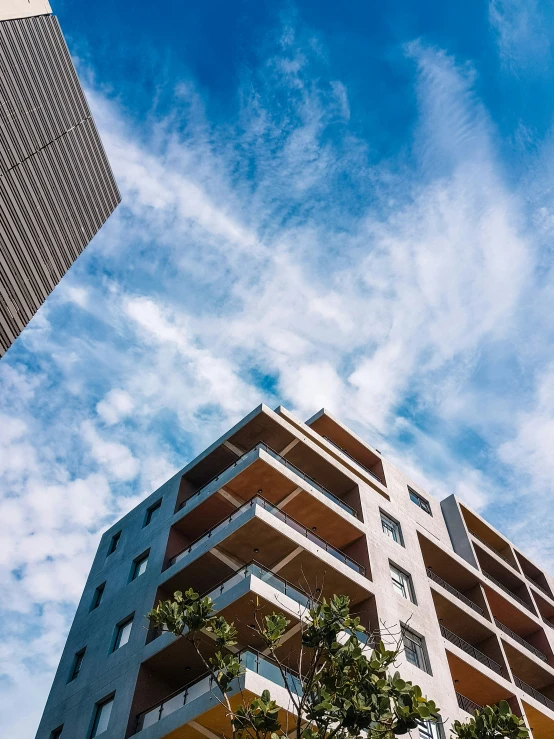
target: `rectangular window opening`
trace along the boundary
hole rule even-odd
[[[75,654],[72,668],[69,681],[70,682],[76,679],[80,673],[83,662],[84,656],[86,651],[86,647],[80,650]]]
[[[149,551],[148,551],[142,555],[138,558],[134,560],[132,569],[131,580],[134,580],[140,576],[146,571],[148,560],[149,555]]]
[[[161,508],[162,499],[160,499],[148,508],[146,514],[145,520],[143,526],[144,527],[148,526],[157,516]]]
[[[121,531],[118,531],[112,538],[108,552],[108,556],[115,552],[118,546],[121,535]]]
[[[415,604],[416,602],[414,589],[412,579],[410,575],[389,562],[392,583],[396,591],[404,598]]]
[[[433,516],[432,515],[431,507],[429,502],[423,497],[416,492],[408,486],[409,495],[412,502],[416,504],[420,508],[429,515]]]
[[[115,651],[125,645],[129,641],[133,620],[132,616],[117,625],[116,630],[113,648],[112,651]]]
[[[404,651],[407,661],[426,672],[432,675],[425,645],[425,639],[409,629],[402,625],[403,642],[404,646]]]
[[[97,587],[95,591],[91,607],[91,610],[98,608],[102,600],[105,588],[106,582],[104,582]]]
[[[90,735],[90,739],[93,739],[106,731],[108,727],[114,700],[113,696],[96,705],[92,729]]]
[[[50,735],[50,739],[58,739],[61,737],[63,729],[63,724],[52,731]]]
[[[384,533],[396,542],[403,546],[404,544],[401,527],[398,521],[396,521],[382,511],[380,513],[381,517],[382,529]]]

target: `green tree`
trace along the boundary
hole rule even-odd
[[[441,722],[439,710],[433,701],[423,696],[420,687],[402,679],[395,666],[401,647],[399,639],[391,650],[380,640],[372,648],[367,646],[364,629],[359,618],[350,613],[348,597],[335,595],[330,601],[314,601],[301,618],[301,643],[295,674],[281,660],[281,647],[290,622],[281,612],[261,617],[256,613],[254,629],[265,645],[266,651],[278,667],[290,700],[289,712],[294,715],[294,728],[281,726],[278,706],[267,691],[253,700],[245,699],[234,711],[228,696],[244,668],[239,657],[229,650],[236,645],[237,631],[234,625],[215,613],[212,600],[189,590],[184,593],[176,592],[171,600],[163,601],[147,615],[153,627],[163,629],[189,640],[222,693],[216,697],[226,706],[234,739],[279,739],[293,735],[298,739],[347,739],[362,737],[369,739],[389,739],[406,734],[425,721]],[[503,702],[499,708],[488,708],[465,724],[455,723],[454,732],[457,739],[525,739],[529,733]],[[211,634],[218,649],[213,657],[205,657],[199,636],[202,632]]]

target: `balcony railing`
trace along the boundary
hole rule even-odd
[[[156,723],[185,705],[189,704],[195,699],[212,691],[219,693],[219,689],[210,674],[204,674],[196,680],[183,687],[168,696],[161,702],[137,715],[135,734]],[[252,649],[248,648],[239,653],[240,662],[246,670],[253,671],[279,685],[284,687],[285,679],[279,667],[274,661]],[[287,683],[291,690],[301,696],[302,686],[297,674],[290,670],[285,669]]]
[[[428,577],[459,599],[475,611],[481,615],[485,614],[484,613],[483,609],[462,593],[448,583],[435,573],[432,569],[428,567],[427,572]]]
[[[376,474],[371,470],[365,466],[361,463],[344,449],[338,445],[338,444],[328,437],[324,436],[325,439],[332,445],[340,451],[351,460],[375,479],[382,484],[385,482]]]
[[[483,569],[483,573],[487,579],[488,579],[509,595],[522,605],[528,610],[534,613],[534,609],[531,605],[527,603],[507,587],[497,580],[491,575],[484,570]]]
[[[236,459],[217,475],[212,478],[191,496],[182,502],[179,506],[179,511],[193,500],[199,497],[205,489],[229,470],[236,466],[244,456],[257,449],[262,449],[273,458],[291,470],[309,484],[352,516],[357,517],[357,511],[339,498],[326,488],[283,457],[264,442],[259,443]]]
[[[255,496],[192,543],[180,552],[168,560],[168,567],[174,564],[194,550],[202,543],[224,529],[247,509],[258,505],[292,528],[296,532],[326,551],[332,556],[360,574],[365,575],[365,568],[342,552],[331,545],[323,539],[272,504],[260,496]]]
[[[499,674],[499,676],[503,674],[503,667],[472,645],[442,625],[440,624],[441,635],[449,641],[480,662]]]
[[[554,624],[550,621],[544,617],[543,616],[543,621],[549,626],[554,629]]]
[[[514,564],[503,555],[493,546],[470,529],[469,531],[473,537],[474,537],[480,542],[485,545],[488,549],[494,553],[509,565],[513,569],[517,571],[517,569]]]
[[[547,662],[547,656],[539,650],[500,621],[496,618],[494,618],[495,623],[499,629],[510,636],[516,641],[523,646],[536,655],[540,660]]]
[[[530,582],[549,598],[554,601],[553,595],[541,585],[531,578],[527,576],[526,577],[529,582]]]
[[[529,695],[533,697],[539,702],[546,706],[551,710],[554,711],[554,701],[547,697],[543,694],[514,675],[514,681],[517,686]]]
[[[482,706],[476,703],[460,693],[456,692],[456,696],[459,707],[463,710],[471,714],[473,714],[477,710],[482,710]]]

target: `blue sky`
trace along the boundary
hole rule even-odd
[[[365,2],[241,3],[72,3],[53,3],[85,86],[124,201],[0,363],[1,518],[5,534],[0,545],[4,642],[0,647],[0,728],[9,736],[33,737],[73,612],[102,530],[257,404],[283,404],[305,419],[324,405],[390,457],[436,497],[458,494],[545,566],[554,572],[554,455],[553,195],[552,4],[529,1],[370,4]]]

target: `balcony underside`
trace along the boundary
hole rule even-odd
[[[484,673],[487,668],[477,668],[470,664],[469,659],[456,653],[455,647],[445,642],[447,656],[455,690],[480,705],[492,705],[503,699],[507,699],[514,693],[500,678],[496,681]]]
[[[552,739],[554,736],[554,720],[541,710],[538,710],[524,699],[522,699],[523,708],[524,708],[527,719],[528,726],[532,729],[533,737],[535,739]]]

